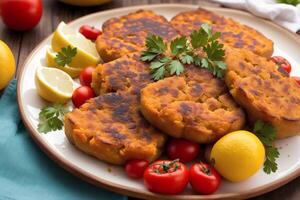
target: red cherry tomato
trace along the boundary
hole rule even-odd
[[[200,149],[199,145],[196,143],[182,139],[172,139],[168,144],[167,149],[167,153],[169,158],[173,160],[178,158],[180,162],[187,163],[185,162],[189,162],[193,160],[198,156]]]
[[[87,86],[82,86],[78,88],[73,92],[72,99],[72,101],[75,107],[77,108],[81,106],[83,104],[88,100],[94,97],[94,93],[92,89],[93,88],[91,88]]]
[[[21,31],[29,30],[36,26],[39,22],[41,18],[43,10],[42,1],[40,0],[3,0],[1,1],[0,2],[0,11],[2,18],[3,21],[6,26],[14,30]]]
[[[207,164],[203,163],[195,163],[190,169],[190,182],[192,186],[193,189],[197,192],[201,194],[211,194],[215,192],[218,188],[220,184],[221,180],[221,178],[217,171],[214,168]]]
[[[92,79],[92,75],[95,70],[95,67],[94,67],[90,66],[92,67],[87,67],[82,70],[79,77],[81,85],[86,86],[91,86]]]
[[[299,85],[300,85],[300,77],[293,77]]]
[[[94,40],[96,40],[98,36],[102,34],[102,32],[98,29],[94,27],[88,25],[84,25],[80,27],[79,32],[84,35],[87,39]]]
[[[289,74],[290,73],[292,69],[291,65],[288,60],[287,60],[284,58],[280,56],[274,56],[270,59],[274,62],[281,68]]]
[[[184,190],[188,183],[189,177],[189,173],[187,167],[183,164],[179,162],[177,161],[179,160],[170,161],[172,160],[159,160],[161,161],[157,161],[152,164],[145,170],[144,175],[144,183],[145,185],[150,191],[158,193],[167,194],[176,194],[181,192]]]
[[[148,161],[139,159],[129,160],[125,165],[125,170],[128,176],[132,178],[142,178],[145,170],[148,167],[149,163]]]

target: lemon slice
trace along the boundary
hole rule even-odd
[[[73,48],[77,47],[77,52],[76,56],[72,59],[72,61],[69,65],[70,67],[77,68],[81,68],[93,65],[97,65],[99,63],[100,59],[99,55],[98,54],[94,43],[87,39],[81,34],[67,27],[65,23],[61,22],[58,26],[56,30],[53,34],[52,43],[52,48],[55,52],[59,52],[64,47],[70,46]]]
[[[68,101],[72,96],[72,95],[74,88],[74,84],[72,79],[67,73],[55,68],[41,67],[37,69],[35,77],[35,81],[38,94],[43,98],[48,101],[56,103],[64,103]]]
[[[55,61],[56,54],[51,48],[47,48],[46,53],[46,63],[48,67],[53,67],[61,70],[65,72],[71,76],[73,78],[74,78],[78,77],[82,69],[80,68],[74,68],[67,65],[63,67],[59,66]]]

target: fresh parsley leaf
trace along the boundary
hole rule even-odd
[[[154,35],[151,35],[146,38],[146,47],[147,47],[149,52],[160,54],[165,52],[167,49],[167,44],[165,43],[164,42],[162,37]]]
[[[166,63],[158,61],[153,61],[152,63],[151,61],[150,69],[153,70],[157,69],[161,67]]]
[[[166,71],[164,66],[161,67],[156,70],[152,71],[152,76],[155,81],[159,80],[164,78],[165,74],[165,70]]]
[[[60,52],[58,52],[55,58],[55,62],[60,66],[64,67],[66,65],[70,64],[74,56],[75,57],[77,53],[77,47],[73,48],[70,46],[66,46],[68,47],[63,47]]]
[[[180,61],[184,64],[190,64],[194,62],[194,59],[192,55],[186,54],[182,54],[184,55],[180,56]]]
[[[273,172],[273,173],[277,171],[278,167],[276,161],[276,160],[279,156],[280,155],[278,149],[273,147],[266,147],[266,159],[264,163],[264,167],[263,169],[265,173],[269,174]]]
[[[146,51],[142,51],[140,60],[146,62],[150,62],[152,61],[159,55],[165,52],[167,48],[167,46],[164,42],[163,39],[159,36],[152,35],[148,35],[146,39],[146,45],[147,49]]]
[[[195,49],[202,47],[203,47],[208,44],[208,38],[209,40],[208,34],[202,29],[197,30],[199,31],[193,31],[190,36],[191,40],[192,47]]]
[[[276,130],[274,126],[273,125],[259,120],[255,123],[253,131],[261,141],[264,144],[265,148],[266,159],[264,163],[264,167],[263,169],[265,173],[269,174],[277,171],[277,165],[276,160],[279,156],[280,154],[277,148],[273,146],[273,141],[275,140],[276,136]]]
[[[170,70],[170,74],[172,75],[174,74],[179,75],[184,71],[184,67],[182,63],[181,62],[177,60],[173,60],[173,62],[172,60],[169,66]]]
[[[144,51],[141,53],[141,61],[145,61],[143,62],[150,61],[151,61],[159,54],[150,52]]]
[[[223,48],[224,46],[224,45],[219,43],[219,42],[215,40],[216,41],[212,41],[211,44],[206,45],[204,48],[205,53],[206,53],[208,58],[211,60],[215,61],[219,61],[223,60],[224,56],[225,56],[225,52]]]
[[[171,41],[170,47],[172,54],[176,56],[181,53],[187,50],[187,38],[184,36],[177,38]]]
[[[201,25],[201,29],[205,31],[208,36],[211,37],[212,35],[212,28],[206,23],[205,23]]]
[[[259,120],[255,123],[253,132],[256,133],[257,137],[261,140],[263,144],[267,146],[272,146],[273,144],[271,143],[275,140],[276,136],[276,131],[275,127],[268,123],[265,123]]]
[[[52,104],[54,105],[47,106],[42,109],[41,110],[39,114],[39,118],[38,131],[41,133],[47,133],[52,131],[61,130],[63,126],[63,121],[64,115],[67,111],[63,104]]]
[[[224,73],[226,69],[226,64],[222,61],[224,60],[225,52],[223,44],[219,43],[218,38],[222,35],[219,32],[213,33],[211,27],[207,24],[202,24],[198,31],[194,31],[190,34],[189,38],[185,36],[179,37],[174,39],[168,44],[164,43],[163,39],[159,36],[152,35],[148,35],[146,39],[146,50],[141,53],[140,60],[146,62],[151,62],[150,67],[153,79],[158,80],[170,75],[179,75],[184,72],[184,64],[193,64],[200,67],[205,68],[215,75],[215,76],[220,78],[223,77]],[[203,52],[203,56],[199,54],[199,52]]]

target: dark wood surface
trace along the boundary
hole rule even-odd
[[[16,32],[8,30],[0,21],[0,39],[6,42],[11,48],[15,56],[15,57],[19,71],[27,56],[36,45],[43,40],[46,36],[50,35],[57,26],[60,21],[68,22],[84,15],[95,12],[115,8],[129,6],[133,5],[165,3],[172,3],[195,4],[200,5],[204,3],[200,0],[123,0],[125,1],[117,0],[113,1],[105,5],[87,8],[77,7],[67,5],[58,2],[54,0],[44,0],[44,11],[42,19],[38,26],[34,29],[30,31],[26,32]],[[300,200],[300,176],[298,178],[284,186],[276,190],[261,196],[252,199],[259,200],[267,200],[271,199],[278,200]]]

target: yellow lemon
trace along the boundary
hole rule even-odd
[[[53,34],[51,45],[52,45],[52,49],[56,52],[60,52],[62,48],[70,46],[73,48],[77,48],[77,53],[74,58],[73,56],[71,63],[68,65],[73,68],[83,68],[89,66],[97,65],[100,61],[100,58],[94,43],[87,39],[81,34],[77,31],[71,30],[73,29],[68,28],[64,22],[61,22],[58,26],[56,30]]]
[[[48,101],[56,103],[64,103],[68,101],[72,96],[72,95],[74,88],[74,84],[72,79],[67,73],[55,68],[41,67],[37,69],[35,77],[35,81],[38,94],[43,98]]]
[[[62,2],[73,5],[80,6],[92,6],[99,5],[112,1],[110,0],[61,0]]]
[[[255,174],[259,170],[263,164],[265,157],[265,149],[263,145],[259,139],[253,133],[246,131],[235,131],[224,136],[219,140],[215,143],[212,149],[210,158],[214,163],[217,170],[223,177],[230,181],[235,182],[239,182],[244,180]]]
[[[46,65],[49,67],[53,67],[61,70],[67,73],[73,78],[74,78],[78,77],[82,69],[80,68],[74,68],[70,67],[67,65],[63,67],[59,66],[55,61],[56,53],[50,48],[49,47],[46,51]]]
[[[0,90],[2,90],[10,81],[13,77],[16,70],[15,61],[14,57],[10,49],[4,42],[0,40]]]

